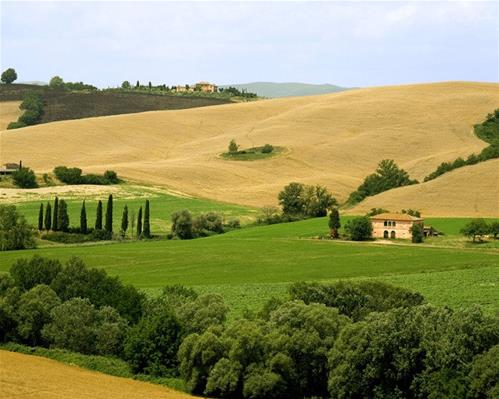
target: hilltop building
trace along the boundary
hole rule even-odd
[[[371,217],[373,228],[373,237],[378,238],[393,239],[397,238],[404,239],[412,239],[412,232],[411,230],[414,225],[418,224],[424,227],[424,219],[406,214],[392,213],[383,213]]]
[[[176,93],[194,92],[196,91],[208,93],[215,93],[218,91],[218,87],[215,85],[211,83],[203,81],[202,81],[192,85],[177,85],[175,88]]]
[[[21,161],[18,163],[9,163],[3,164],[0,168],[0,175],[8,175],[13,173],[18,170],[22,168],[22,163]]]

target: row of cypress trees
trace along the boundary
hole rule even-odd
[[[69,218],[67,210],[67,205],[65,201],[56,197],[54,203],[54,211],[52,216],[52,208],[49,201],[46,206],[45,213],[43,202],[40,205],[38,220],[38,231],[46,230],[69,232]],[[103,230],[103,205],[100,199],[97,205],[95,225],[94,230],[104,231],[112,235],[113,231],[113,195],[110,194],[107,201],[104,225]],[[149,200],[145,201],[144,215],[142,211],[142,205],[139,209],[137,219],[137,232],[136,236],[140,238],[151,238],[150,223],[150,207]],[[89,230],[88,225],[85,201],[83,201],[80,213],[80,233],[87,234]],[[128,206],[125,205],[122,216],[120,233],[125,236],[129,226]]]

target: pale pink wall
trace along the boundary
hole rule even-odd
[[[388,231],[390,237],[391,232],[395,230],[396,238],[405,239],[411,239],[412,237],[411,228],[414,222],[412,221],[395,221],[396,225],[394,226],[384,226],[384,220],[372,220],[373,230],[373,238],[384,238],[384,230]]]

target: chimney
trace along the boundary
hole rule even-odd
[[[22,167],[22,160],[20,160],[19,163],[19,168],[21,171]]]

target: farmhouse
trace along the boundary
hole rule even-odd
[[[22,163],[20,162],[19,164],[15,163],[9,163],[3,164],[0,168],[0,175],[8,175],[18,170],[22,167]]]
[[[196,91],[208,93],[213,93],[217,92],[218,88],[217,86],[211,83],[203,81],[202,81],[192,85],[177,85],[174,90],[178,93],[188,92],[192,92]]]
[[[383,213],[371,217],[373,228],[373,238],[386,238],[396,239],[394,238],[409,239],[413,238],[411,230],[414,225],[418,224],[424,226],[424,219],[405,214],[393,213]]]

